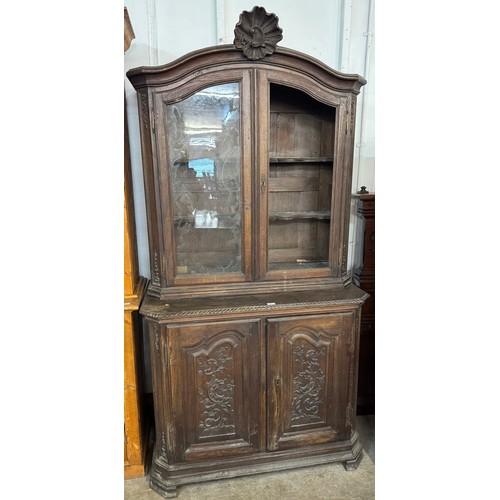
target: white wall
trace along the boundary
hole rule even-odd
[[[135,37],[125,55],[124,70],[139,66],[153,66],[173,61],[187,52],[212,45],[232,43],[234,38],[234,28],[243,10],[251,10],[254,5],[260,5],[279,16],[279,25],[283,30],[283,39],[279,45],[306,53],[343,72],[362,74],[369,83],[363,87],[358,99],[353,180],[353,193],[364,184],[370,192],[375,192],[374,109],[374,0],[309,0],[304,2],[285,0],[267,0],[261,3],[252,3],[237,0],[125,0]],[[133,183],[138,245],[139,268],[141,276],[150,277],[145,206],[136,98],[134,89],[125,77],[125,87],[129,125]],[[353,264],[356,242],[353,235],[357,234],[357,219],[353,216],[351,220],[349,269]]]

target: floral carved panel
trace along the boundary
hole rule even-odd
[[[323,346],[316,347],[301,337],[293,346],[293,361],[294,365],[293,390],[292,408],[291,415],[292,425],[308,424],[325,421],[323,417],[325,408],[325,370],[324,365],[326,352],[326,348]]]
[[[198,400],[200,411],[199,433],[200,437],[235,434],[235,427],[234,393],[235,385],[234,374],[232,369],[233,353],[233,346],[229,344],[223,344],[206,355],[201,355],[197,358]]]

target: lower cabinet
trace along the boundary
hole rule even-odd
[[[148,318],[148,325],[151,344],[157,442],[150,477],[151,487],[166,498],[176,496],[176,488],[183,484],[338,461],[342,461],[347,469],[356,467],[361,457],[361,446],[354,428],[359,327],[359,306],[348,310],[327,314],[243,318],[211,321],[165,322]]]

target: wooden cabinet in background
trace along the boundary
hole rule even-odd
[[[177,487],[184,484],[339,461],[348,469],[355,468],[363,455],[355,426],[360,310],[368,295],[351,282],[347,262],[356,97],[365,81],[361,76],[342,74],[300,52],[275,46],[282,39],[277,17],[256,6],[251,12],[243,12],[235,29],[235,45],[221,45],[192,52],[174,62],[162,66],[131,69],[126,75],[137,91],[147,209],[151,281],[140,310],[146,322],[150,340],[156,434],[156,443],[150,478],[151,487],[165,497],[175,496]]]
[[[138,312],[141,300],[145,291],[145,279],[138,281],[134,293],[124,296],[124,436],[125,443],[124,470],[125,479],[143,476],[146,470],[146,458],[151,422],[151,411],[149,407],[148,397],[144,390],[143,355],[141,319]]]
[[[361,266],[355,269],[353,277],[355,284],[371,295],[363,306],[360,327],[360,358],[358,390],[358,414],[375,414],[375,408],[375,193],[356,194],[357,201],[357,213],[364,223],[363,234],[363,254]]]
[[[145,472],[146,453],[148,444],[151,421],[147,398],[144,389],[143,345],[141,321],[138,311],[146,289],[146,279],[139,276],[137,258],[136,238],[131,173],[127,118],[125,109],[124,138],[124,255],[124,368],[124,473],[125,479],[143,476]],[[126,8],[125,9],[125,22],[124,51],[128,49],[134,36]]]

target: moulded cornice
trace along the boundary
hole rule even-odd
[[[136,90],[146,87],[156,87],[170,84],[190,74],[194,76],[198,73],[208,69],[214,70],[233,67],[254,68],[279,68],[305,74],[314,78],[331,89],[351,92],[358,94],[362,86],[366,84],[366,80],[362,76],[355,74],[348,74],[337,71],[315,58],[295,50],[278,46],[273,54],[257,61],[249,61],[240,50],[236,49],[233,45],[218,45],[197,50],[189,53],[171,62],[158,66],[144,66],[132,69],[127,72],[127,76]]]

